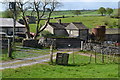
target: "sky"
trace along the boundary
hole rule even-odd
[[[57,1],[66,2],[119,2],[120,0],[59,0]],[[0,0],[0,2],[3,2],[8,1],[6,2],[13,1],[20,1],[18,0]],[[33,0],[28,0],[31,1]],[[23,1],[25,0],[21,0]]]
[[[120,0],[61,0],[59,1],[66,2],[119,2]]]
[[[118,2],[63,2],[63,6],[62,6],[57,10],[84,10],[82,9],[91,10],[96,10],[100,8],[101,7],[108,8],[112,8],[113,9],[118,8]]]
[[[75,10],[81,9],[79,10],[84,9],[98,9],[99,7],[103,7],[108,8],[106,7],[113,8],[118,8],[118,4],[119,0],[57,0],[61,2],[62,2],[63,6],[57,9],[58,10],[74,10],[77,9]],[[0,11],[4,11],[6,8],[3,4],[0,3]],[[6,0],[7,2],[12,1],[16,1],[14,0]],[[5,0],[0,0],[0,2],[5,2]],[[23,1],[25,0],[21,0]]]

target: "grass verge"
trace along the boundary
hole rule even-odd
[[[1,76],[4,78],[118,78],[118,64],[113,63],[109,64],[101,64],[103,63],[96,64],[94,63],[94,59],[92,59],[92,63],[90,65],[89,62],[89,57],[85,56],[82,56],[78,54],[75,54],[75,64],[72,63],[72,53],[69,58],[69,65],[67,66],[56,65],[42,64],[38,64],[30,66],[22,67],[14,69],[6,69],[2,71],[3,75]]]

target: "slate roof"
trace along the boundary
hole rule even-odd
[[[65,29],[65,26],[66,28],[69,23],[49,23],[49,25],[50,25],[55,29]]]
[[[120,34],[120,28],[107,28],[106,30],[106,34]]]
[[[8,28],[9,27],[13,27],[14,26],[13,21],[13,19],[11,18],[0,18],[0,27],[4,27]],[[16,21],[16,27],[24,27],[26,26],[19,23]]]
[[[73,22],[67,26],[66,29],[89,29],[81,22]],[[73,25],[74,25],[74,26],[73,27]]]

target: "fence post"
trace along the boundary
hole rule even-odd
[[[83,50],[83,41],[81,41],[81,50]]]
[[[89,63],[91,63],[92,59],[92,54],[91,52],[90,59]]]
[[[51,45],[50,48],[50,61],[53,65],[53,45]]]
[[[97,62],[96,57],[97,59],[96,53],[97,51],[95,49],[95,64]]]
[[[75,64],[74,55],[74,47],[73,50],[73,64]]]
[[[104,63],[104,54],[102,49],[101,48],[102,58],[102,63]]]
[[[12,58],[12,51],[11,40],[12,39],[8,38],[8,57]]]

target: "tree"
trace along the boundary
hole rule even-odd
[[[58,3],[57,0],[40,0],[38,1],[34,0],[33,4],[34,6],[33,7],[33,11],[35,11],[37,15],[37,19],[36,28],[36,33],[34,37],[32,38],[35,39],[36,39],[41,32],[44,31],[44,30],[47,26],[50,21],[50,19],[51,15],[56,8],[57,7],[61,6],[60,5],[59,1]],[[42,25],[41,20],[43,16],[45,16],[46,15],[47,16],[45,24],[43,25],[45,26]],[[47,15],[45,13],[47,12]]]
[[[106,13],[106,9],[104,7],[100,7],[98,11],[102,16]]]
[[[111,15],[113,13],[113,9],[111,8],[107,8],[106,10],[108,15]]]
[[[78,16],[79,15],[81,14],[80,10],[75,10],[73,13]]]
[[[31,3],[29,1],[23,2],[19,1],[18,3],[17,1],[17,8],[18,6],[20,13],[21,11],[22,16],[26,29],[26,37],[28,40],[31,36],[30,33],[30,29],[28,21],[26,17],[26,13],[31,7]],[[28,5],[29,5],[29,6],[28,7]]]
[[[35,17],[37,17],[36,22],[37,22],[36,25],[36,33],[34,37],[32,38],[35,39],[36,39],[41,32],[46,28],[48,23],[49,23],[52,12],[56,9],[55,8],[60,6],[60,3],[56,1],[58,0],[33,0],[33,2],[31,2],[28,0],[29,1],[23,0],[24,1],[19,0],[17,3],[16,1],[18,9],[21,13],[21,15],[23,19],[26,29],[26,37],[27,39],[31,38],[30,34],[30,30],[29,23],[26,17],[26,15],[28,11],[32,13],[30,14]],[[45,26],[43,26],[41,21],[44,16],[47,16],[46,21],[44,25]],[[47,12],[48,15],[46,15]]]

